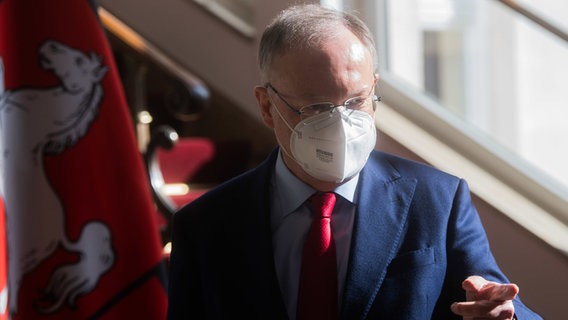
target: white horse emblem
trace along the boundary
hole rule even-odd
[[[35,269],[41,262],[49,258],[58,248],[79,254],[80,258],[76,263],[60,266],[51,274],[50,279],[42,291],[45,295],[42,299],[42,307],[36,307],[38,312],[53,313],[65,304],[72,307],[77,297],[90,292],[95,288],[101,276],[111,268],[114,262],[111,234],[109,228],[101,222],[92,221],[85,224],[78,239],[74,242],[67,237],[65,211],[45,172],[43,162],[44,154],[60,154],[77,143],[86,134],[97,115],[103,92],[100,82],[108,70],[94,53],[88,55],[55,41],[47,41],[39,49],[40,62],[44,69],[52,71],[60,80],[60,86],[49,88],[20,88],[0,93],[0,171],[0,190],[6,205],[9,261],[8,301],[11,313],[16,313],[18,305],[18,294],[23,276]],[[0,64],[0,80],[4,77]]]

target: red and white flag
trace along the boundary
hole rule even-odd
[[[0,199],[0,320],[8,320],[7,303],[7,270],[6,239],[4,236],[6,231],[5,226],[5,213],[4,206],[1,196]],[[0,79],[0,96],[2,93],[2,82]]]
[[[132,122],[110,48],[98,18],[95,4],[87,0],[0,0],[0,58],[4,64],[0,71],[0,79],[4,78],[4,91],[0,97],[0,190],[6,214],[8,273],[7,288],[0,275],[0,314],[10,313],[11,319],[164,319],[166,312],[167,297],[164,281],[164,269],[159,234],[149,187],[141,156],[137,150]]]

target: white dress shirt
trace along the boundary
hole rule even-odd
[[[295,320],[302,254],[304,243],[312,221],[311,214],[306,200],[317,191],[297,178],[287,167],[279,154],[270,187],[271,205],[271,227],[273,239],[273,246],[276,271],[281,291],[290,319]],[[331,217],[331,226],[336,248],[338,279],[339,307],[341,303],[342,293],[345,281],[356,205],[354,202],[357,184],[359,175],[338,187],[334,192],[339,195]]]

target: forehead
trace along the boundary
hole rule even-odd
[[[330,91],[340,94],[353,91],[373,80],[373,66],[371,54],[358,38],[347,29],[342,32],[338,32],[337,36],[329,38],[314,46],[306,48],[294,48],[274,57],[271,74],[269,80],[283,92],[285,87],[287,92],[294,92],[304,97],[309,95],[322,96],[329,96]]]

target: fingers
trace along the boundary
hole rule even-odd
[[[512,300],[519,294],[519,287],[515,284],[501,284],[494,282],[488,281],[481,277],[477,276],[470,276],[462,284],[463,289],[466,291],[466,299],[469,301],[479,300],[500,301]]]
[[[502,302],[482,300],[483,301],[479,301],[457,302],[451,305],[451,310],[452,312],[465,318],[486,319],[512,319],[514,315],[514,307],[512,301],[508,301]]]
[[[471,318],[480,319],[512,319],[514,315],[514,306],[512,300],[516,297],[519,292],[518,286],[514,284],[502,284],[486,280],[482,277],[476,276],[470,276],[461,284],[466,293],[466,302],[457,302],[451,305],[451,309],[454,313],[461,316],[465,319]]]

